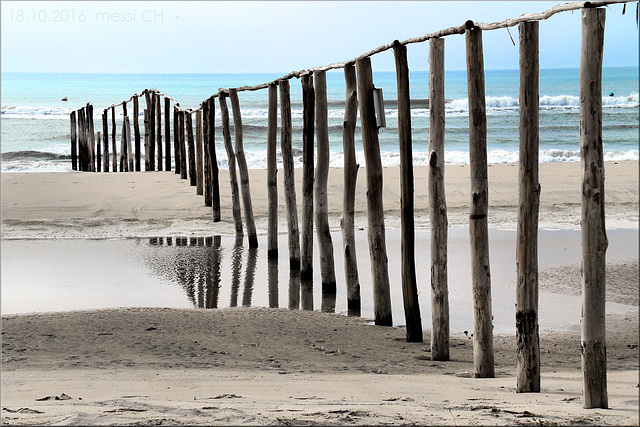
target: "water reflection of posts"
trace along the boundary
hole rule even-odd
[[[256,247],[249,247],[247,254],[247,263],[245,273],[245,279],[243,297],[242,305],[245,307],[251,307],[251,302],[254,284],[258,251]]]
[[[313,279],[308,279],[304,278],[306,279],[301,279],[300,284],[300,296],[302,309],[305,310],[313,311]]]
[[[289,299],[288,308],[297,310],[300,306],[300,289],[301,285],[300,278],[300,269],[290,269],[289,284]]]
[[[279,306],[278,300],[279,296],[278,287],[279,282],[278,273],[278,258],[268,258],[268,290],[269,308],[278,308]]]
[[[207,236],[206,243],[207,248],[212,246],[211,250],[206,249],[205,287],[206,291],[205,308],[217,308],[220,285],[221,261],[221,236],[216,236],[212,238]]]
[[[236,235],[236,239],[232,255],[231,267],[232,269],[231,294],[230,301],[230,307],[237,307],[238,292],[240,284],[240,280],[242,265],[242,254],[243,250],[242,243],[243,235]]]

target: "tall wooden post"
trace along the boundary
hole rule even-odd
[[[285,202],[287,213],[289,258],[291,270],[300,270],[300,247],[298,221],[294,174],[294,169],[292,149],[292,126],[291,119],[290,86],[288,80],[280,80],[279,85],[281,112],[281,151],[283,162]]]
[[[373,95],[373,79],[371,67],[371,61],[369,57],[356,60],[357,77],[363,145],[366,165],[367,185],[368,237],[372,276],[375,325],[392,326],[392,317],[389,281],[383,206],[383,173],[375,114]]]
[[[333,245],[329,227],[328,208],[328,197],[327,193],[330,156],[328,121],[327,90],[326,74],[325,70],[316,72],[315,103],[317,147],[317,165],[314,192],[316,229],[319,247],[320,263],[322,282],[322,295],[328,297],[321,300],[335,303],[331,306],[322,306],[322,311],[329,312],[335,311],[336,280]]]
[[[355,198],[357,174],[359,166],[356,162],[355,149],[355,132],[358,106],[356,72],[354,63],[345,65],[344,70],[346,89],[346,96],[343,129],[344,177],[343,210],[343,215],[341,219],[341,228],[343,240],[344,267],[347,295],[348,316],[361,316],[361,300],[355,241]]]
[[[211,167],[211,163],[208,144],[209,140],[210,125],[209,114],[210,103],[211,97],[202,103],[202,125],[204,150],[203,167],[204,178],[203,191],[205,206],[212,206],[212,196]]]
[[[232,197],[232,210],[235,227],[236,235],[237,238],[243,236],[243,230],[240,206],[240,200],[236,168],[236,161],[234,151],[232,145],[230,131],[230,125],[228,108],[226,102],[226,94],[223,92],[219,92],[219,102],[221,110],[221,118],[224,143],[228,158],[228,164]]]
[[[103,139],[104,150],[103,151],[103,172],[109,172],[109,140],[108,125],[108,121],[107,108],[103,112],[102,117]]]
[[[149,111],[149,155],[149,171],[155,171],[155,153],[156,147],[155,118],[156,114],[155,112],[156,108],[155,97],[155,91],[146,91],[147,108]]]
[[[116,138],[117,129],[116,128],[115,111],[115,107],[111,107],[112,130],[111,136],[112,148],[112,169],[113,173],[118,171],[117,167],[118,161],[117,153]]]
[[[185,133],[185,110],[178,111],[178,135],[180,155],[180,175],[181,179],[187,179],[188,175],[187,157],[187,153]]]
[[[276,148],[277,140],[277,94],[278,88],[276,83],[271,83],[268,89],[268,120],[267,143],[267,184],[268,206],[268,251],[267,249],[268,259],[278,259],[278,213],[277,178]],[[271,271],[272,264],[270,261],[269,266]],[[270,291],[272,288],[270,279]],[[271,297],[274,292],[270,292]],[[270,307],[272,305],[270,297]],[[275,265],[277,266],[277,260]]]
[[[178,107],[174,102],[173,123],[174,145],[174,154],[175,174],[181,174],[180,169],[181,163],[180,159],[179,124],[179,118]]]
[[[164,112],[165,120],[164,118],[165,132],[165,150],[164,154],[165,160],[165,171],[171,171],[171,142],[170,137],[171,133],[170,120],[170,112],[171,102],[170,98],[166,97],[164,99]]]
[[[150,158],[152,157],[152,153],[150,151],[150,142],[149,144],[150,137],[149,114],[149,110],[145,108],[144,113],[144,130],[145,152],[145,171],[152,171],[150,164]]]
[[[130,121],[128,116],[125,116],[124,119],[126,134],[126,147],[127,151],[128,171],[133,172],[134,170],[134,162],[132,145]]]
[[[303,102],[303,166],[302,189],[301,254],[301,281],[304,282],[313,280],[313,194],[314,172],[314,128],[315,106],[315,97],[312,74],[306,74],[301,77]]]
[[[211,202],[214,222],[218,222],[221,220],[220,205],[219,173],[219,169],[217,159],[215,143],[215,103],[211,97],[208,102],[209,106],[209,137],[205,140],[207,144],[209,156],[210,175],[211,185]]]
[[[71,148],[72,170],[78,170],[77,163],[78,158],[77,153],[77,135],[76,128],[77,130],[76,123],[76,111],[72,111],[70,115],[70,126]]]
[[[102,163],[101,148],[101,132],[99,131],[97,132],[96,141],[96,147],[97,151],[96,162],[96,170],[97,172],[101,172]]]
[[[196,130],[195,134],[196,162],[196,195],[203,195],[203,148],[202,125],[202,111],[198,110],[196,113]]]
[[[402,45],[396,40],[394,44],[394,52],[396,68],[397,85],[398,121],[401,183],[401,262],[403,299],[405,315],[407,342],[423,342],[421,317],[419,308],[415,261],[415,240],[413,167],[409,78],[409,71],[407,59],[406,46]]]
[[[123,117],[121,132],[120,156],[120,172],[128,171],[127,153],[128,153],[126,141],[126,132],[125,128],[126,120],[126,116]]]
[[[139,101],[138,96],[134,95],[133,100],[133,116],[134,138],[135,160],[135,171],[141,171],[141,136],[139,126]],[[146,150],[146,144],[145,147]]]
[[[240,107],[236,88],[229,88],[229,95],[233,113],[235,140],[235,152],[239,171],[243,205],[248,239],[250,248],[258,248],[257,232],[254,220],[250,188],[249,175],[244,151],[243,138],[243,127]]]
[[[196,186],[197,182],[196,170],[195,149],[192,115],[191,111],[187,111],[189,112],[185,112],[185,118],[186,132],[188,151],[188,159],[189,163],[188,170],[188,175],[191,186]]]
[[[88,140],[87,138],[88,143],[87,170],[94,173],[96,169],[95,164],[95,136],[93,114],[93,104],[88,103],[86,108],[87,120],[86,124],[87,126]]]
[[[448,226],[444,179],[445,168],[444,156],[445,123],[444,64],[444,38],[434,38],[429,40],[429,108],[430,112],[429,137],[429,164],[428,181],[431,231],[431,298],[432,323],[431,342],[431,359],[435,361],[446,361],[450,359],[449,338],[450,333],[447,264]]]
[[[606,291],[606,252],[608,245],[605,222],[605,202],[603,145],[602,136],[602,72],[605,8],[584,8],[582,12],[582,27],[580,71],[580,152],[582,171],[581,234],[582,238],[582,300],[581,333],[583,382],[583,408],[608,408],[605,311]]]
[[[160,96],[158,92],[156,92],[154,98],[155,99],[154,106],[156,110],[156,132],[157,154],[157,170],[162,172],[163,168],[163,152],[162,129],[162,109],[161,105]]]
[[[516,392],[540,392],[540,359],[538,317],[538,223],[540,188],[538,179],[539,143],[539,94],[538,21],[519,23],[520,44],[519,49],[520,86],[519,91],[519,204],[517,222],[516,266],[517,270],[516,311],[517,370],[517,381]]]
[[[87,143],[86,138],[87,138],[86,125],[86,106],[78,110],[78,169],[81,171],[86,171],[86,147]]]
[[[472,275],[474,330],[473,344],[474,356],[474,376],[483,378],[495,376],[494,364],[491,287],[487,212],[488,214],[488,178],[485,99],[483,54],[482,43],[482,30],[470,24],[466,30],[466,47],[469,113],[469,146],[471,185],[470,218],[471,265]]]

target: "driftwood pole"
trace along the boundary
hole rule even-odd
[[[582,12],[582,28],[580,70],[580,149],[582,172],[581,230],[582,242],[582,301],[581,334],[583,383],[583,408],[608,408],[605,312],[606,291],[606,252],[608,245],[605,222],[605,193],[604,182],[605,176],[603,156],[602,125],[602,70],[605,17],[605,8],[584,8]]]
[[[145,108],[144,113],[144,130],[145,152],[145,171],[151,171],[150,164],[150,158],[152,157],[150,154],[149,135],[150,131],[149,126],[149,110]]]
[[[85,147],[86,143],[85,140],[86,136],[85,127],[85,109],[84,107],[77,110],[78,116],[78,171],[85,171]]]
[[[229,95],[232,107],[234,124],[235,142],[235,151],[240,178],[243,205],[248,239],[250,248],[258,248],[257,232],[254,220],[251,196],[249,176],[244,150],[243,139],[243,127],[240,107],[236,88],[229,88]]]
[[[540,392],[540,358],[538,320],[538,223],[540,188],[538,179],[539,141],[539,69],[538,46],[538,21],[519,23],[520,44],[519,49],[520,86],[519,91],[519,204],[517,222],[516,268],[517,268],[516,313],[517,363],[517,381],[516,392]]]
[[[268,120],[267,143],[267,178],[268,212],[268,240],[267,247],[268,259],[275,259],[277,268],[278,248],[278,203],[276,149],[277,141],[277,94],[278,88],[276,83],[269,85],[268,92]],[[270,261],[269,266],[271,271],[272,264]],[[270,280],[270,290],[272,289]],[[274,292],[270,292],[270,297],[273,293]],[[277,305],[277,296],[276,298],[276,307]],[[271,302],[270,298],[270,306],[272,306]]]
[[[107,108],[103,112],[102,117],[103,139],[104,150],[103,151],[103,172],[109,172],[109,144],[108,121]]]
[[[171,141],[170,137],[171,133],[170,120],[170,112],[171,102],[170,98],[166,97],[164,99],[164,108],[165,142],[165,150],[164,154],[165,160],[165,164],[164,171],[171,171]]]
[[[406,337],[408,342],[423,342],[421,317],[419,306],[415,262],[415,240],[413,167],[409,78],[409,71],[407,59],[407,48],[396,41],[394,49],[397,83],[398,123],[400,161],[401,207],[401,255],[402,287],[406,326]]]
[[[117,173],[117,166],[118,162],[116,140],[116,132],[117,132],[115,116],[115,107],[111,107],[112,132],[111,136],[112,148],[112,171]]]
[[[196,162],[196,195],[203,195],[203,149],[202,126],[202,111],[198,110],[196,113],[196,130],[195,134]]]
[[[128,169],[130,172],[134,171],[134,163],[132,146],[130,121],[128,116],[125,116],[124,118],[126,134],[126,147],[127,151]]]
[[[101,132],[99,131],[97,132],[96,141],[96,147],[97,151],[96,162],[96,170],[97,172],[101,172],[102,163],[101,148]]]
[[[335,311],[336,281],[333,245],[329,227],[328,208],[328,197],[327,192],[330,155],[328,123],[326,71],[317,71],[316,75],[315,100],[316,122],[317,152],[316,176],[314,189],[316,230],[319,247],[320,263],[322,282],[322,294],[328,296],[322,301],[333,301],[333,306],[321,306],[322,311],[329,312]]]
[[[147,154],[149,158],[150,171],[155,171],[155,154],[156,144],[155,121],[155,111],[156,107],[155,98],[155,91],[148,91],[147,89],[146,96],[147,104],[147,108],[149,111],[149,153]]]
[[[444,64],[444,38],[434,38],[429,40],[429,112],[430,116],[429,133],[429,165],[428,180],[431,234],[431,301],[432,321],[431,344],[431,360],[436,361],[446,361],[450,359],[449,340],[450,333],[447,264],[448,226],[444,179],[445,168],[444,156],[445,123]]]
[[[219,101],[221,112],[222,127],[224,143],[228,158],[228,164],[232,197],[232,210],[236,233],[236,238],[243,236],[243,230],[240,206],[240,200],[236,170],[236,162],[231,140],[229,116],[228,108],[226,102],[226,94],[223,92],[219,92]]]
[[[209,137],[205,140],[207,144],[209,156],[210,177],[211,183],[211,202],[213,214],[213,221],[218,223],[221,219],[220,206],[219,171],[215,145],[215,103],[212,97],[208,101],[209,107]]]
[[[93,105],[89,103],[87,105],[87,119],[86,126],[87,124],[88,142],[88,157],[87,155],[88,166],[87,170],[91,172],[96,172],[95,161],[95,134],[94,130],[93,109]]]
[[[72,111],[70,115],[70,126],[71,148],[72,170],[78,170],[77,161],[78,161],[77,150],[77,143],[76,120],[76,111]]]
[[[192,113],[189,111],[185,113],[185,117],[186,133],[188,149],[188,160],[189,164],[188,169],[188,175],[191,186],[196,186],[197,182],[196,169],[195,152],[195,148],[193,128]]]
[[[124,162],[124,166],[123,170],[129,172],[129,152],[127,140],[127,134],[125,130],[125,119],[127,116],[127,107],[126,102],[122,102],[123,112],[122,132],[121,149],[121,162]],[[123,166],[121,163],[121,168]]]
[[[154,97],[155,101],[156,117],[156,131],[157,153],[157,170],[162,172],[163,168],[163,154],[162,131],[162,110],[160,96],[158,92],[156,92]]]
[[[133,100],[133,117],[134,137],[135,159],[135,171],[141,171],[141,136],[139,126],[139,101],[138,96],[134,95]]]
[[[355,149],[355,132],[358,106],[357,95],[357,86],[355,65],[351,63],[344,66],[346,89],[346,97],[343,130],[344,176],[343,213],[341,220],[341,226],[343,241],[344,266],[347,294],[348,315],[360,317],[361,313],[361,302],[355,240],[355,220],[354,216],[355,206],[356,180],[359,166],[356,162]]]
[[[495,377],[494,364],[491,287],[487,212],[488,214],[488,180],[487,151],[484,74],[482,42],[482,30],[470,24],[466,32],[466,46],[469,112],[469,148],[471,181],[470,222],[470,230],[474,328],[473,346],[474,360],[474,376],[480,378]]]
[[[208,143],[209,145],[209,136],[210,128],[209,111],[211,98],[206,100],[202,104],[202,126],[204,150],[203,167],[204,178],[203,191],[205,206],[212,206],[212,199],[211,164]]]
[[[303,166],[302,189],[301,250],[301,281],[304,282],[313,280],[313,194],[314,172],[314,128],[315,106],[315,97],[312,74],[306,74],[301,77],[303,102]]]
[[[374,309],[375,325],[392,326],[392,317],[385,232],[382,190],[383,192],[383,175],[373,97],[373,81],[370,58],[363,58],[356,61],[357,77],[363,145],[366,165],[367,185],[368,236],[374,298]]]
[[[281,151],[283,162],[285,202],[287,213],[289,258],[291,270],[300,270],[300,248],[298,220],[294,174],[294,170],[292,148],[292,129],[291,116],[290,89],[289,80],[280,80],[279,85],[281,112]]]
[[[187,153],[185,133],[185,110],[178,111],[178,135],[180,154],[180,175],[181,179],[187,179],[188,175],[187,162]]]
[[[174,145],[174,154],[175,174],[180,174],[180,168],[181,164],[180,159],[180,153],[179,130],[179,113],[177,107],[174,102],[173,123]]]

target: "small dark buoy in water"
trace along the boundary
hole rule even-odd
[[[67,101],[68,100],[66,96],[62,98],[61,101]]]
[[[614,93],[612,92],[610,92],[609,96],[612,97],[614,96]]]

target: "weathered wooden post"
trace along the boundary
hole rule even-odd
[[[188,169],[188,174],[190,186],[196,186],[197,182],[196,171],[195,148],[193,128],[192,113],[190,110],[185,113],[185,118],[186,132],[188,151],[188,160],[189,164]]]
[[[87,102],[87,120],[88,146],[88,154],[87,158],[88,166],[87,170],[91,172],[96,172],[95,159],[95,136],[93,114],[93,105]]]
[[[294,174],[294,169],[292,147],[292,127],[291,118],[290,87],[288,79],[279,81],[281,114],[281,151],[283,162],[283,169],[284,175],[283,179],[285,195],[285,204],[287,213],[289,258],[291,270],[300,270],[300,247],[298,221]],[[299,279],[297,282],[299,288]]]
[[[268,240],[267,247],[268,259],[273,259],[277,260],[278,256],[278,208],[277,185],[277,170],[276,155],[277,133],[277,94],[278,88],[276,83],[271,83],[268,89],[268,120],[267,143],[267,175],[268,209]],[[270,306],[272,305],[271,300],[272,290],[270,279]],[[271,261],[268,268],[272,268]],[[276,307],[277,305],[277,296],[276,298]]]
[[[76,111],[72,111],[70,114],[70,128],[71,146],[71,150],[72,170],[78,170],[77,161],[78,161],[77,150],[77,142],[76,119]]]
[[[240,207],[240,200],[236,170],[236,162],[231,140],[229,116],[228,108],[226,102],[226,94],[220,90],[218,98],[221,110],[221,118],[224,143],[228,158],[228,164],[232,197],[232,210],[236,234],[236,238],[243,236],[243,231]]]
[[[176,103],[174,103],[173,122],[174,146],[174,154],[175,174],[181,174],[180,168],[181,164],[180,157],[180,149],[179,126],[179,111]]]
[[[373,81],[370,57],[356,60],[357,77],[363,145],[366,165],[367,185],[368,237],[374,297],[374,316],[376,325],[387,326],[392,326],[392,317],[385,231],[383,204],[383,173],[378,136],[373,97]]]
[[[196,113],[196,125],[195,140],[196,156],[195,160],[196,164],[196,195],[203,195],[203,149],[202,126],[202,111],[199,109]]]
[[[85,167],[86,145],[85,107],[78,110],[78,167],[79,171],[86,171]]]
[[[155,91],[151,90],[152,91],[147,90],[146,93],[147,108],[149,111],[149,153],[145,155],[149,156],[149,171],[155,171],[155,153],[156,147],[155,118],[156,114],[155,112],[156,108],[155,97]]]
[[[178,135],[180,151],[180,175],[181,179],[187,179],[188,175],[187,157],[187,153],[185,133],[185,110],[180,110],[178,114],[178,129],[179,127]]]
[[[325,70],[316,72],[315,103],[316,132],[317,142],[317,165],[314,192],[316,229],[319,248],[323,301],[328,304],[323,304],[321,310],[327,312],[335,312],[336,281],[333,245],[329,227],[328,206],[328,197],[327,193],[330,156],[328,121],[327,90],[326,75]],[[333,300],[333,305],[329,304]]]
[[[145,108],[144,113],[144,125],[145,157],[145,171],[152,171],[150,164],[150,159],[153,155],[150,155],[150,146],[149,139],[150,141],[149,133],[150,135],[149,122],[149,110]]]
[[[538,223],[540,185],[538,180],[539,142],[539,92],[538,21],[519,23],[520,44],[519,49],[520,86],[519,91],[519,204],[517,222],[516,266],[517,270],[516,311],[517,365],[517,381],[516,392],[540,392],[540,357],[538,319]]]
[[[445,169],[444,157],[445,123],[444,64],[444,38],[434,38],[429,40],[429,112],[430,116],[429,131],[429,165],[428,180],[431,234],[431,301],[432,321],[431,344],[431,360],[436,361],[446,361],[450,359],[449,340],[450,333],[447,264],[448,226],[444,179]]]
[[[162,172],[163,168],[163,155],[162,132],[162,110],[159,92],[155,92],[154,100],[154,107],[156,110],[156,132],[157,154],[157,170]]]
[[[602,133],[602,72],[605,8],[584,8],[582,12],[582,27],[580,69],[580,149],[582,172],[581,231],[582,241],[582,297],[581,338],[583,381],[583,408],[608,408],[606,342],[606,318],[605,314],[606,288],[606,252],[608,245],[605,223],[605,193],[604,182],[605,178]]]
[[[355,149],[355,132],[358,106],[356,72],[354,63],[345,64],[344,70],[346,89],[346,96],[343,129],[344,175],[343,215],[340,221],[343,239],[344,266],[347,294],[348,316],[361,316],[361,300],[355,241],[355,222],[354,218],[355,198],[357,174],[359,166],[356,162]]]
[[[303,103],[303,166],[302,189],[301,254],[301,280],[304,284],[313,279],[313,194],[314,172],[314,129],[315,107],[315,96],[313,84],[313,75],[309,73],[301,76]]]
[[[413,167],[409,78],[409,71],[407,59],[406,46],[402,45],[396,40],[393,47],[395,59],[397,84],[398,122],[401,183],[401,255],[402,287],[406,326],[406,336],[408,342],[423,342],[421,317],[419,308],[415,261],[415,240]]]
[[[130,123],[129,117],[125,115],[126,128],[127,134],[126,143],[127,153],[128,167],[128,171],[133,172],[134,170],[134,157],[132,143]]]
[[[487,215],[488,211],[488,178],[485,100],[483,53],[482,46],[482,30],[468,20],[466,31],[466,46],[469,116],[469,148],[471,181],[470,222],[471,261],[473,296],[474,334],[473,341],[474,367],[474,376],[482,378],[495,377],[494,364],[493,336],[488,229]]]
[[[209,108],[209,136],[206,140],[208,149],[209,157],[210,177],[211,183],[211,202],[213,214],[213,221],[218,223],[221,219],[220,208],[219,171],[215,145],[215,103],[213,97],[208,100]]]
[[[102,163],[101,146],[101,132],[99,131],[97,132],[96,141],[97,154],[96,159],[96,170],[97,172],[101,172]]]
[[[117,173],[117,164],[118,162],[116,140],[116,132],[117,132],[115,116],[115,107],[111,107],[112,132],[111,134],[112,152],[112,171]]]
[[[250,248],[257,248],[258,244],[257,233],[253,213],[252,203],[250,189],[249,175],[244,151],[243,138],[243,127],[240,107],[236,88],[229,88],[229,95],[232,107],[235,137],[235,152],[239,171],[243,205],[248,239]]]
[[[133,117],[134,137],[135,159],[135,171],[141,171],[141,153],[140,155],[141,147],[141,136],[139,126],[139,99],[136,93],[133,97]],[[146,139],[145,141],[145,150],[146,148]]]
[[[171,145],[170,134],[171,130],[170,123],[170,112],[171,102],[170,98],[165,96],[164,100],[165,132],[165,154],[164,152],[165,160],[165,171],[171,171]]]
[[[202,102],[202,124],[204,151],[203,165],[204,179],[203,191],[205,206],[212,206],[212,197],[211,166],[211,162],[208,145],[209,141],[210,123],[209,118],[210,98]]]
[[[124,116],[122,123],[121,137],[120,154],[120,172],[129,172],[128,156],[127,139],[127,134],[126,127],[128,116]]]
[[[104,172],[109,172],[109,142],[108,123],[107,108],[103,112],[102,116],[103,138],[104,151],[103,154],[103,168]]]

